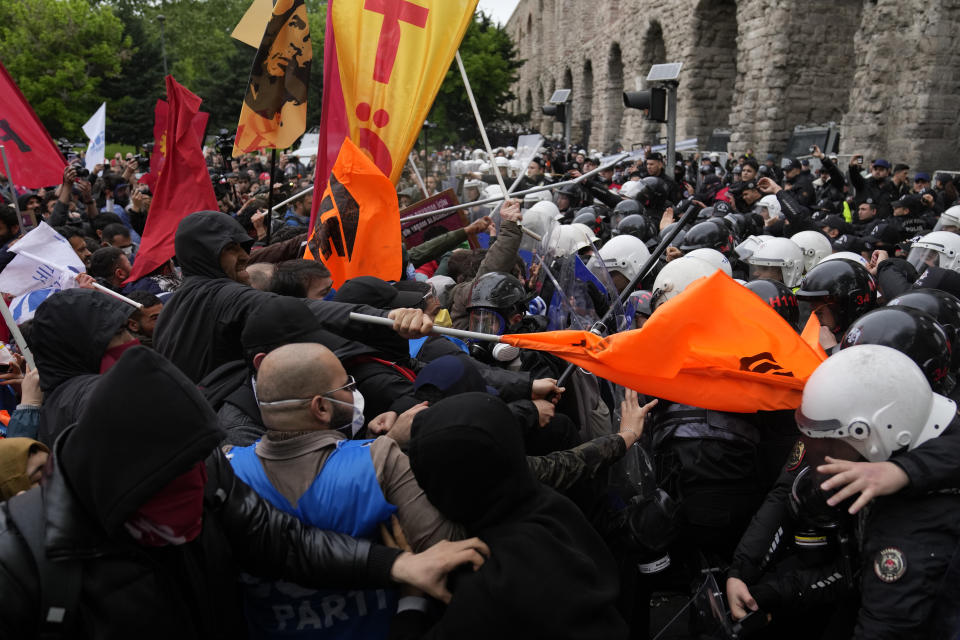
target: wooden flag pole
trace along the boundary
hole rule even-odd
[[[0,155],[2,155],[3,162],[5,173],[7,177],[8,185],[13,206],[17,216],[21,236],[24,232],[24,227],[22,215],[19,207],[19,203],[17,198],[5,148],[5,145],[0,145]]]
[[[462,330],[451,328],[437,326],[435,325],[432,330],[433,334],[447,335],[468,340],[475,340],[491,342],[501,342],[500,336],[496,335]],[[393,327],[394,321],[389,318],[350,312],[350,319],[371,324]]]
[[[7,304],[4,300],[0,300],[0,314],[3,318],[14,339],[26,361],[29,368],[34,370],[35,366],[33,355],[28,347],[23,335],[15,321]]]
[[[265,245],[269,245],[271,240],[273,221],[273,208],[274,190],[273,190],[275,171],[275,167],[277,155],[277,148],[271,149],[271,156],[268,197],[267,214],[265,218],[267,226],[265,240]]]
[[[482,120],[472,89],[463,64],[462,59],[458,50],[455,57],[466,89],[468,98],[476,120],[487,152],[498,183],[505,197],[509,193],[503,179],[495,160],[491,145],[484,127]]]
[[[408,162],[412,169],[417,182],[425,198],[428,198],[429,196],[427,189],[423,180],[419,172],[415,162],[413,158],[412,152],[408,157]]]

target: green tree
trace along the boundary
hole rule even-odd
[[[489,128],[496,128],[498,124],[517,122],[518,118],[506,111],[505,105],[515,98],[510,87],[518,78],[518,70],[522,65],[509,34],[484,13],[478,12],[469,26],[460,47],[460,53],[484,123]],[[448,71],[428,116],[430,122],[437,124],[437,129],[430,132],[431,148],[435,139],[440,142],[452,142],[475,143],[481,139],[456,61],[454,61]]]
[[[66,137],[74,141],[85,141],[81,127],[102,102],[99,89],[102,79],[119,74],[123,58],[130,53],[131,41],[122,35],[122,24],[110,7],[92,6],[85,0],[19,0],[0,2],[0,58],[47,129],[55,137]]]

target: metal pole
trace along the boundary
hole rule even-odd
[[[268,203],[266,219],[267,227],[265,239],[265,245],[269,245],[271,240],[273,221],[273,213],[274,185],[275,167],[277,155],[277,148],[272,148],[271,153],[270,173],[269,180]]]
[[[310,186],[302,191],[277,204],[272,206],[272,211],[275,211],[288,204],[313,191],[315,186]]]
[[[18,220],[20,233],[22,234],[24,230],[23,221],[12,177],[9,166],[8,159],[5,149],[5,145],[0,145],[0,154],[2,154],[3,163],[12,202],[12,205],[15,209]]]
[[[435,325],[432,330],[432,333],[471,340],[476,340],[492,342],[501,342],[500,336],[496,335],[461,330],[437,326]],[[395,321],[385,317],[380,317],[351,312],[350,316],[350,320],[365,322],[365,323],[392,327]]]
[[[425,198],[429,197],[425,184],[420,174],[413,157],[412,152],[408,158],[408,163],[411,167],[413,171],[416,180]]]
[[[667,162],[666,175],[672,177],[676,159],[676,129],[677,107],[677,82],[666,83],[668,116],[667,127]]]
[[[536,187],[523,191],[511,194],[511,198],[521,198],[525,195],[544,191],[553,190],[571,184],[576,184],[597,173],[600,171],[611,167],[630,155],[628,152],[615,158],[608,164],[593,170],[574,179],[557,183]],[[505,200],[506,196],[500,196],[458,205],[426,213],[413,216],[405,217],[404,222],[414,221],[426,218],[435,215],[459,210]]]

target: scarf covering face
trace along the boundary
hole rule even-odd
[[[206,468],[204,462],[198,462],[190,470],[174,479],[139,508],[125,524],[125,528],[139,544],[150,547],[185,544],[198,536],[202,528],[204,486],[207,480]]]
[[[528,469],[520,428],[506,404],[485,393],[464,393],[441,401],[415,416],[409,453],[411,468],[430,502],[446,517],[465,526],[468,535],[480,537],[491,548],[491,556],[479,571],[464,570],[450,581],[454,597],[434,632],[438,638],[520,637],[562,639],[626,638],[626,627],[614,608],[618,592],[617,568],[602,539],[570,500],[538,483]]]

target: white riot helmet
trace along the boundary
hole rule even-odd
[[[536,211],[538,212],[542,212],[549,215],[552,219],[556,220],[562,217],[556,204],[550,200],[544,200],[538,202],[531,207],[529,211],[532,212]]]
[[[927,234],[912,244],[907,260],[921,273],[925,270],[927,265],[934,265],[944,269],[960,271],[960,235],[946,231],[936,231]]]
[[[524,232],[520,248],[529,251],[537,251],[543,249],[547,240],[556,234],[555,228],[557,224],[555,217],[556,206],[551,202],[539,203],[533,207],[523,212],[523,216],[521,224],[523,228],[536,234],[540,239],[536,240]],[[542,207],[543,204],[549,204],[551,207]]]
[[[960,205],[956,205],[949,208],[941,214],[933,231],[949,231],[955,233],[960,233]]]
[[[903,449],[911,449],[941,434],[956,416],[956,406],[953,401],[932,391],[922,371],[908,356],[890,347],[878,345],[857,345],[842,350],[827,358],[812,374],[804,387],[801,406],[796,410],[796,420],[801,432],[812,438],[835,438],[843,440],[871,462],[887,460],[894,452]]]
[[[708,277],[719,269],[715,266],[700,259],[686,256],[672,260],[665,265],[655,279],[651,301],[651,306],[654,310],[668,300],[680,294],[688,285],[701,278]]]
[[[630,282],[639,274],[640,269],[649,258],[650,254],[644,242],[634,236],[626,235],[620,235],[609,240],[590,261],[589,266],[593,271],[599,268],[599,263],[602,262],[608,272],[618,272]]]
[[[486,152],[481,149],[474,149],[471,153],[471,158],[474,160],[480,160],[486,157]]]
[[[580,231],[588,241],[590,243],[595,243],[599,242],[599,238],[593,231],[590,227],[585,224],[581,223],[573,223],[569,225],[569,226]]]
[[[557,244],[557,255],[572,255],[589,246],[596,238],[585,225],[562,225],[559,229],[559,240]]]
[[[766,240],[773,238],[773,236],[765,235],[761,235],[757,236],[749,236],[734,248],[734,252],[740,260],[745,260]]]
[[[758,201],[757,206],[764,208],[767,210],[769,218],[773,219],[782,217],[782,212],[780,203],[775,195],[766,195]]]
[[[482,199],[486,200],[486,199],[502,197],[503,193],[502,188],[498,185],[488,185],[483,191],[482,195]]]
[[[505,168],[509,166],[509,161],[507,157],[501,156],[495,156],[494,161],[497,167]]]
[[[478,168],[478,171],[484,174],[485,174],[491,171],[491,165],[487,162],[481,162],[481,163]]]
[[[778,279],[788,287],[794,287],[799,285],[804,266],[803,253],[799,246],[790,239],[773,237],[761,243],[746,261],[750,268],[750,280],[763,278]],[[768,273],[771,268],[776,270],[777,274]]]
[[[629,180],[623,184],[619,191],[620,195],[630,199],[634,199],[644,186],[643,182],[639,180]]]
[[[686,253],[685,257],[697,258],[706,262],[723,271],[729,276],[733,275],[729,259],[720,252],[714,249],[708,248],[701,248]]]
[[[823,258],[820,262],[824,262],[841,259],[852,261],[857,263],[864,267],[868,267],[868,262],[862,255],[847,251],[843,251],[841,252],[837,252]]]
[[[821,261],[832,253],[832,247],[828,238],[820,232],[812,230],[806,230],[793,235],[790,239],[800,247],[803,253],[804,259],[804,272],[808,272]]]

